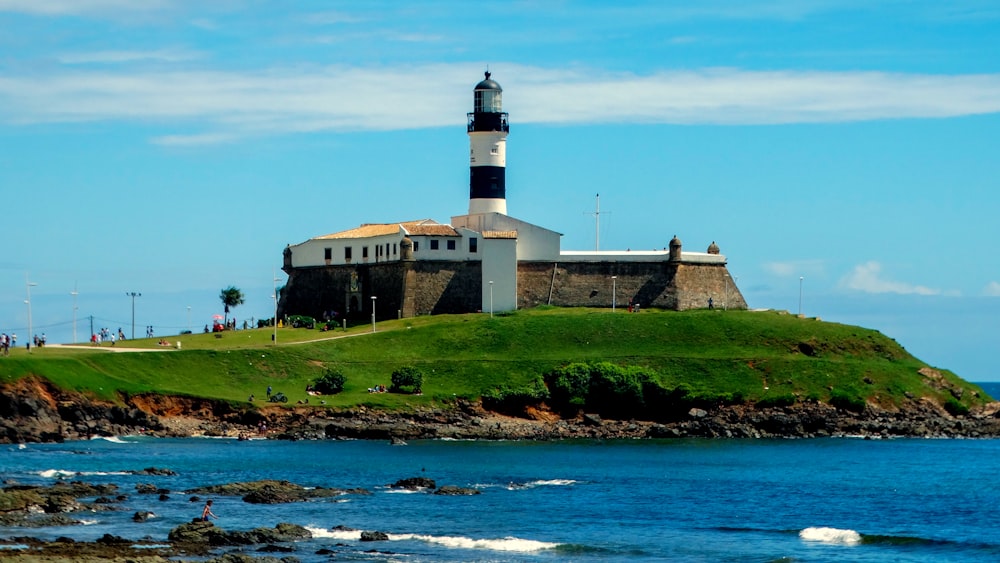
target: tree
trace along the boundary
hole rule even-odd
[[[245,300],[244,296],[241,290],[233,286],[227,288],[222,290],[220,294],[220,299],[224,305],[225,309],[225,317],[226,323],[228,326],[228,314],[231,308],[244,304]]]

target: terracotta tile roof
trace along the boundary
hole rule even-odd
[[[487,239],[517,239],[517,231],[483,231],[482,236]]]
[[[314,239],[340,239],[363,238],[397,234],[402,227],[408,234],[423,235],[446,236],[457,236],[457,232],[450,225],[441,225],[430,219],[423,219],[396,223],[374,224],[365,224],[353,229],[316,237]]]

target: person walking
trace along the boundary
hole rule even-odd
[[[213,504],[213,500],[208,500],[205,505],[203,509],[202,517],[202,521],[209,521],[210,517],[217,519],[219,517],[213,513],[211,509]]]

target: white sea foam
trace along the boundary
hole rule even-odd
[[[383,491],[382,492],[390,494],[407,494],[426,493],[428,489],[424,488],[410,489],[395,488],[391,488]]]
[[[389,539],[393,541],[411,540],[422,541],[451,548],[470,549],[484,549],[496,551],[530,553],[555,548],[559,544],[511,537],[492,539],[478,539],[459,536],[436,536],[416,534],[389,534]]]
[[[861,536],[857,531],[846,529],[841,529],[826,527],[811,527],[803,529],[799,533],[800,540],[818,542],[830,544],[853,545],[857,544],[861,542]]]
[[[85,525],[85,526],[98,524],[100,522],[97,520],[84,520],[82,519],[79,521],[81,525]]]
[[[567,486],[572,485],[577,483],[577,480],[567,479],[553,479],[549,480],[538,480],[529,482],[528,485],[535,486]]]
[[[450,548],[467,549],[484,549],[496,551],[529,553],[555,548],[559,544],[509,537],[494,539],[478,539],[459,536],[436,536],[420,534],[390,534],[387,535],[390,541],[421,541]],[[362,530],[333,530],[307,526],[305,528],[312,534],[313,538],[323,538],[360,541]]]
[[[305,526],[306,529],[311,533],[313,538],[328,538],[342,540],[360,540],[361,532],[360,530],[333,530],[315,527]]]
[[[63,478],[83,476],[100,476],[129,475],[132,473],[123,471],[113,472],[94,471],[88,472],[82,472],[57,469],[49,469],[38,472],[41,477],[48,478],[63,479]]]
[[[50,469],[46,470],[38,471],[38,475],[45,478],[51,478],[60,479],[75,476],[79,474],[76,472],[58,469]]]
[[[100,436],[92,438],[94,440],[103,440],[114,443],[123,444],[130,443],[116,436]]]

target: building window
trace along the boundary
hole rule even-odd
[[[452,251],[456,249],[456,241],[452,239],[448,239],[450,240],[447,240],[447,249]]]
[[[328,248],[324,248],[324,258],[327,262],[328,261],[332,260],[332,248],[326,247]]]
[[[344,256],[346,261],[350,261],[352,258],[352,247],[348,246],[344,248]]]
[[[416,252],[418,251],[419,247],[419,241],[414,240],[413,243],[413,251]]]
[[[436,239],[432,239],[430,242],[430,249],[433,250],[438,250],[439,248],[439,241]]]
[[[366,246],[365,245],[362,249],[362,257],[366,259],[367,259],[369,254],[368,251],[368,247]]]
[[[385,256],[387,257],[389,256],[390,244],[391,243],[386,243],[385,248]]]
[[[497,145],[493,145],[491,148],[491,155],[499,155],[499,146]]]
[[[393,243],[393,248],[392,246],[394,256],[398,254],[397,245],[397,243]]]
[[[478,241],[476,237],[470,237],[469,242],[469,252],[472,253],[476,253],[477,251],[478,245]]]

